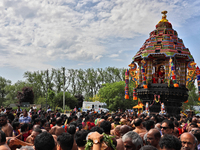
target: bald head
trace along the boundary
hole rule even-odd
[[[130,127],[127,125],[122,125],[120,128],[120,136],[122,136],[126,133],[130,131]]]
[[[192,122],[197,123],[197,119],[198,118],[194,117],[192,118]]]
[[[122,125],[126,125],[127,124],[127,120],[123,118],[120,120],[120,121]]]
[[[105,121],[105,119],[101,119],[98,123],[99,128],[100,126],[100,124]]]
[[[161,137],[161,135],[158,129],[150,129],[148,133],[153,135],[156,139],[160,139]]]
[[[196,139],[194,135],[188,132],[184,133],[180,136],[180,138],[182,145],[182,149],[186,149],[195,150],[195,147],[197,143]]]
[[[37,128],[40,129],[40,125],[34,125],[33,128],[33,130]]]

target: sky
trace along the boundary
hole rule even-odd
[[[149,36],[149,33],[155,29],[155,25],[160,21],[162,16],[161,11],[168,10],[167,18],[177,32],[179,37],[190,51],[196,62],[200,67],[200,0],[108,0],[0,0],[0,76],[5,78],[11,80],[13,84],[19,80],[25,80],[22,75],[27,71],[32,71],[44,70],[53,68],[57,69],[63,67],[70,69],[104,68],[108,67],[127,68],[131,62],[133,57]]]

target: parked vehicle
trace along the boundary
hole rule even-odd
[[[83,101],[82,110],[83,112],[87,112],[87,111],[92,109],[93,110],[99,113],[102,111],[106,113],[106,112],[110,111],[105,107],[107,107],[106,103],[104,103],[97,101],[93,102]]]

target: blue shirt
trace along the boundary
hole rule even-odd
[[[30,123],[31,122],[31,118],[29,116],[25,117],[23,116],[19,118],[19,122],[22,123]]]

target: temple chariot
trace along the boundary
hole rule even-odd
[[[133,100],[137,100],[140,99],[143,104],[149,107],[148,110],[151,112],[160,113],[162,108],[165,111],[163,113],[175,114],[179,114],[181,110],[182,103],[187,102],[188,98],[188,90],[193,83],[197,77],[198,87],[200,92],[200,72],[188,48],[185,47],[183,40],[178,37],[178,33],[172,28],[172,24],[168,21],[166,17],[167,11],[162,11],[162,18],[156,26],[156,29],[149,33],[149,37],[144,43],[140,49],[133,58],[133,60],[129,66],[130,68],[126,70],[125,79],[126,86],[125,89],[125,99],[129,99],[129,88],[128,84],[130,79],[134,83],[133,96]]]

